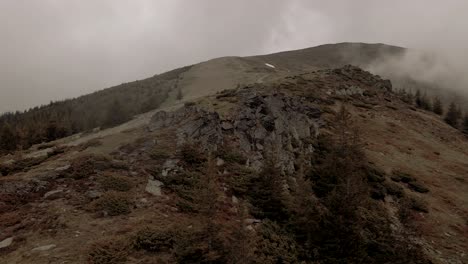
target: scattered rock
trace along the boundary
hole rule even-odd
[[[63,191],[62,189],[58,189],[56,190],[50,191],[46,193],[45,193],[43,197],[46,199],[51,200],[57,199],[63,197]]]
[[[248,225],[261,223],[262,221],[258,219],[246,219],[244,220],[247,225],[248,223]]]
[[[234,204],[238,204],[238,202],[239,202],[237,197],[233,195],[232,196],[232,203]]]
[[[428,193],[429,191],[429,189],[425,187],[425,186],[418,182],[412,181],[408,183],[409,188],[414,191],[421,193]]]
[[[167,159],[164,163],[162,167],[161,174],[164,177],[168,176],[171,171],[176,171],[180,168],[177,165],[179,161],[179,159]]]
[[[55,171],[58,172],[64,171],[68,170],[71,166],[72,165],[68,164],[60,167],[55,168]]]
[[[229,122],[225,121],[224,120],[221,124],[221,128],[224,130],[230,130],[234,128],[233,124]]]
[[[8,237],[10,238],[4,239],[4,240],[0,242],[0,249],[8,247],[12,244],[13,240],[13,237]]]
[[[88,198],[92,199],[96,199],[102,196],[102,193],[98,191],[94,190],[88,190],[85,194]]]
[[[52,244],[48,245],[37,247],[31,250],[34,251],[47,251],[52,249],[56,247],[56,245],[55,244]]]
[[[156,196],[160,196],[162,195],[161,186],[163,186],[163,183],[157,180],[153,179],[148,179],[148,182],[146,186],[145,191],[151,194]]]
[[[225,164],[225,161],[222,159],[218,157],[216,162],[216,166],[221,166]]]
[[[57,171],[53,170],[55,171],[50,171],[40,174],[36,176],[37,179],[43,181],[48,181],[57,180],[60,176],[60,175]]]
[[[14,159],[10,159],[10,160],[5,161],[1,164],[4,165],[11,165],[15,163],[15,160]]]

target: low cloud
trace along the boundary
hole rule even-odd
[[[435,54],[438,59],[428,69],[426,64],[419,63],[420,59],[410,54],[401,61],[393,61],[387,65],[383,64],[375,68],[391,67],[413,73],[424,79],[446,79],[446,72],[455,89],[466,89],[464,74],[450,75],[466,69],[468,40],[465,17],[468,12],[468,2],[461,0],[436,1],[432,0],[397,1],[386,2],[370,0],[342,1],[294,0],[289,1],[273,0],[249,0],[229,1],[207,0],[192,1],[172,0],[154,1],[150,0],[128,1],[124,0],[62,1],[53,0],[31,1],[0,1],[0,32],[2,39],[0,50],[0,112],[23,109],[55,100],[77,96],[124,82],[140,79],[178,67],[222,56],[236,55],[243,56],[302,48],[328,43],[343,42],[364,42],[393,44]]]

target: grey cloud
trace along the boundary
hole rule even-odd
[[[466,65],[468,37],[464,16],[468,11],[467,1],[401,0],[388,2],[371,0],[342,1],[274,0],[241,0],[237,1],[209,0],[186,1],[180,0],[141,0],[137,1],[115,0],[75,0],[69,1],[47,0],[35,1],[19,0],[11,1],[0,1],[0,112],[21,109],[59,99],[72,97],[121,83],[150,76],[174,68],[220,56],[237,55],[250,55],[312,46],[326,43],[346,41],[379,42],[410,47],[419,50],[430,50],[445,57],[454,68],[460,69]]]

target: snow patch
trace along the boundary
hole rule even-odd
[[[273,65],[268,63],[265,63],[266,66],[274,69],[275,68],[277,68]]]

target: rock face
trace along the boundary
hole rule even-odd
[[[266,153],[273,153],[285,172],[294,172],[294,156],[300,153],[313,151],[310,139],[316,137],[319,132],[321,111],[308,103],[305,99],[293,96],[288,96],[278,93],[266,95],[260,95],[247,87],[234,93],[230,92],[227,96],[234,97],[239,101],[239,108],[226,116],[222,116],[218,113],[204,110],[193,105],[186,106],[174,112],[168,112],[162,111],[155,114],[150,121],[149,130],[153,131],[164,128],[175,128],[179,145],[189,141],[199,142],[205,149],[216,150],[219,146],[227,141],[235,144],[249,158],[249,163],[253,168],[258,169],[262,166]]]

